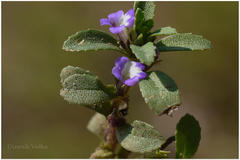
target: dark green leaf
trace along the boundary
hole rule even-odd
[[[155,55],[156,57],[156,52],[155,50],[156,48],[152,42],[149,42],[144,45],[140,47],[141,46],[131,45],[130,44],[130,49],[131,47],[132,51],[139,60],[143,63],[147,65],[151,65],[154,61]]]
[[[144,14],[145,21],[146,20],[153,19],[154,17],[155,6],[154,2],[146,1],[135,1],[134,4],[134,11],[136,12],[138,8],[142,10],[143,10]]]
[[[161,28],[153,32],[150,36],[151,37],[162,35],[168,35],[177,34],[177,32],[175,28],[169,27],[164,27],[162,28]]]
[[[180,33],[178,34],[177,34],[166,37],[163,38],[156,43],[156,45],[159,51],[185,51],[202,50],[211,48],[211,42],[205,39],[201,36],[200,35],[196,35],[189,33]]]
[[[147,78],[143,80],[141,80],[139,84],[140,90],[145,101],[151,109],[160,115],[161,114],[166,113],[171,114],[172,109],[177,106],[181,104],[181,101],[179,91],[176,84],[173,79],[172,80],[169,76],[162,72],[158,71],[152,71],[154,72],[149,72]]]
[[[144,122],[135,120],[131,125],[127,124],[121,126],[117,128],[117,138],[122,147],[129,151],[133,152],[144,153],[150,152],[157,149],[161,147],[161,146],[164,142],[163,138],[157,130],[150,125]]]
[[[143,25],[144,21],[144,14],[142,10],[141,9],[137,9],[135,13],[135,18],[134,29],[136,32],[138,36],[141,32],[141,29]]]
[[[139,41],[138,39],[136,43],[136,44],[140,44],[139,45],[143,44],[145,40],[149,34],[151,29],[152,29],[153,25],[154,24],[152,19],[146,20],[144,19],[144,15],[143,11],[139,8],[138,8],[135,14],[135,18],[134,29],[136,31],[137,35],[138,36],[142,34],[142,38],[140,42]]]
[[[112,91],[112,89],[108,89],[110,88],[104,86],[97,76],[94,75],[85,70],[78,67],[74,67],[68,66],[67,67],[63,69],[60,75],[63,88],[62,90],[61,88],[60,94],[64,99],[71,103],[74,103],[86,106],[96,111],[105,115],[109,114],[112,108],[110,104],[110,102],[115,95]]]
[[[143,9],[142,11],[139,7],[136,11],[135,15],[135,19],[134,30],[136,31],[137,35],[142,34],[143,34],[143,36],[147,35],[153,26],[153,24],[154,24],[152,19],[146,20],[144,18],[144,14]]]
[[[142,32],[140,32],[145,34],[143,35],[147,35],[150,31],[154,25],[154,21],[150,19],[150,20],[145,21],[142,26],[142,30],[141,28]]]
[[[115,39],[110,35],[104,32],[92,29],[88,29],[90,30],[81,31],[76,33],[77,34],[72,35],[65,41],[63,45],[63,49],[67,51],[89,51],[108,50],[114,50],[118,51],[123,52],[123,50],[119,48],[119,46],[117,40]]]
[[[97,113],[95,113],[92,117],[88,123],[87,128],[89,131],[96,135],[101,139],[104,139],[104,132],[108,125],[108,123],[106,117],[104,115]]]
[[[192,115],[188,114],[187,114],[183,117],[182,117],[177,125],[176,130],[176,158],[190,158],[194,155],[198,148],[201,137],[201,130],[200,126],[198,122]]]
[[[142,38],[144,38],[142,32],[141,35],[140,33],[135,41],[135,44],[138,45],[140,45],[144,43],[144,39]]]

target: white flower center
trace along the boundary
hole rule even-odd
[[[131,15],[126,14],[122,15],[119,21],[119,26],[123,25],[127,26],[125,25],[128,25],[128,21],[131,17],[129,16]]]
[[[135,62],[130,61],[126,63],[122,71],[123,79],[133,78],[135,76],[142,72],[141,68],[137,67]]]

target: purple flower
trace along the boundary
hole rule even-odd
[[[100,20],[100,24],[103,25],[108,25],[113,26],[108,29],[112,32],[112,33],[117,34],[123,31],[126,27],[129,28],[133,26],[134,22],[134,10],[132,9],[130,9],[126,14],[121,10],[114,13],[109,14],[108,17],[109,18],[103,18]]]
[[[145,67],[142,63],[133,61],[130,61],[126,56],[125,58],[124,56],[117,59],[116,58],[115,65],[112,70],[112,74],[118,79],[128,86],[132,86],[139,82],[140,80],[145,78],[146,77],[146,73],[142,71],[146,68]]]
[[[118,34],[120,38],[123,42],[126,42],[128,38],[126,28],[130,28],[133,27],[134,23],[135,16],[134,15],[134,10],[132,9],[130,9],[126,14],[121,10],[114,13],[109,14],[108,17],[109,18],[104,18],[100,19],[100,25],[110,25],[111,27],[109,28],[110,32],[115,33],[113,34]]]

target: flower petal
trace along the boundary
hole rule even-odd
[[[126,27],[131,28],[129,27],[133,27],[135,21],[135,17],[132,17],[128,19],[128,23],[127,23]]]
[[[139,79],[140,80],[146,78],[147,74],[144,72],[142,72],[137,75],[137,76]]]
[[[112,74],[118,79],[122,81],[123,79],[120,67],[115,66],[112,70]]]
[[[121,32],[125,29],[125,26],[121,25],[123,26],[113,27],[111,27],[109,28],[110,32],[115,33],[113,34],[117,34]]]
[[[102,18],[101,20],[100,18],[100,23],[101,27],[103,25],[111,25],[110,21],[108,21],[110,20],[106,18]]]
[[[123,56],[118,58],[115,60],[115,65],[123,68],[127,61],[128,63],[129,59],[126,57]]]
[[[113,26],[117,26],[120,19],[124,14],[125,13],[121,10],[118,11],[114,13],[109,14],[108,17],[108,18],[110,22]]]
[[[118,79],[122,81],[123,81],[122,71],[125,65],[128,61],[130,61],[128,58],[123,56],[124,57],[120,57],[115,60],[115,66],[112,70],[112,74]]]
[[[138,84],[139,78],[136,76],[130,79],[125,80],[124,83],[125,84],[128,86],[132,86],[136,84],[137,82]]]
[[[144,72],[142,71],[145,69],[145,65],[141,64],[140,62],[130,61],[128,57],[122,56],[124,57],[120,57],[115,60],[115,65],[112,70],[112,74],[118,79],[122,81],[122,82],[128,86],[132,86],[139,82],[142,79],[146,78],[147,74]],[[128,78],[130,79],[127,79]]]
[[[141,68],[141,70],[144,70],[145,69],[145,65],[143,65],[143,64],[139,62],[134,62],[136,63],[136,67]]]
[[[134,14],[134,10],[132,9],[130,9],[126,14],[130,16],[130,17],[134,17],[135,15]]]
[[[126,26],[126,27],[130,27],[129,28],[133,26],[134,24],[135,18],[134,11],[135,10],[131,9],[124,15],[128,15],[130,18],[126,21],[128,22]]]

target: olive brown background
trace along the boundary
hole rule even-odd
[[[134,2],[2,2],[2,158],[87,158],[100,142],[98,138],[86,130],[86,124],[94,112],[84,107],[68,103],[59,96],[60,84],[59,74],[62,68],[68,65],[79,66],[97,74],[105,84],[114,82],[111,72],[115,59],[121,55],[117,52],[101,51],[103,52],[75,53],[62,51],[62,45],[68,36],[80,30],[91,28],[99,29],[109,32],[106,26],[100,27],[99,20],[111,13],[121,9],[127,12],[132,6]],[[176,28],[178,32],[190,32],[201,35],[210,40],[213,46],[212,50],[189,52],[174,52],[162,53],[160,58],[164,61],[154,67],[155,70],[160,70],[171,76],[179,86],[183,102],[179,110],[175,112],[173,117],[163,116],[158,117],[145,104],[136,84],[131,93],[130,109],[127,118],[130,122],[136,119],[148,122],[158,129],[165,138],[174,134],[177,121],[187,112],[194,115],[199,121],[202,128],[202,138],[195,158],[238,158],[238,2],[156,2],[155,29],[168,26]],[[174,154],[174,143],[168,147]]]

